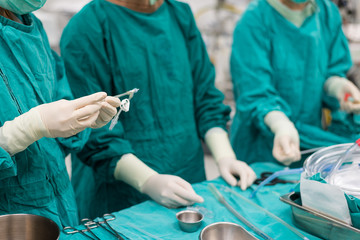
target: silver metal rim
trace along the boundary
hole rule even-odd
[[[177,217],[178,221],[184,222],[183,221],[179,219],[179,215],[183,214],[184,213],[190,213],[188,212],[199,214],[201,216],[200,219],[200,220],[192,222],[190,223],[198,223],[202,221],[204,216],[203,215],[203,214],[197,211],[193,210],[185,210],[178,212],[176,215],[176,219]]]

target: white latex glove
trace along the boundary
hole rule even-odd
[[[120,103],[121,103],[119,98],[116,98],[111,96],[107,96],[105,99],[105,101],[101,102],[101,107],[100,112],[98,117],[94,123],[91,127],[94,128],[100,128],[104,126],[115,116],[117,112],[117,108],[120,107]]]
[[[359,114],[360,112],[360,92],[358,88],[350,81],[344,78],[333,76],[335,77],[331,77],[325,82],[324,87],[325,91],[331,96],[335,97],[339,100],[341,109],[347,112],[352,113]]]
[[[150,196],[153,200],[162,205],[169,208],[174,208],[191,205],[195,203],[200,203],[204,201],[202,197],[196,194],[192,187],[188,182],[177,176],[161,174],[156,174],[148,179],[145,183],[141,188],[142,192]]]
[[[218,162],[219,170],[221,175],[227,183],[228,183],[232,186],[240,186],[241,189],[244,190],[251,186],[256,179],[256,175],[252,168],[248,166],[245,162],[237,160],[236,158],[226,158],[218,160]],[[237,181],[236,177],[240,177],[240,181]]]
[[[69,101],[70,100],[61,100],[54,102],[40,105],[34,108],[36,110],[40,113],[41,118],[45,126],[48,131],[47,137],[69,137],[74,135],[82,131],[86,128],[94,126],[96,121],[98,118],[102,104],[107,95],[103,92],[99,92],[94,94]]]
[[[0,147],[4,148],[11,156],[23,150],[31,144],[43,137],[68,137],[74,135],[88,127],[92,127],[99,116],[100,110],[103,106],[102,103],[106,97],[106,93],[100,92],[91,95],[70,101],[66,100],[61,100],[54,102],[40,105],[31,109],[27,112],[15,118],[14,120],[5,122],[3,126],[0,129]]]
[[[177,207],[191,205],[196,202],[203,202],[203,200],[200,196],[196,194],[190,184],[181,178],[176,176],[171,175],[159,174],[150,168],[134,155],[132,154],[126,154],[121,157],[116,166],[114,174],[115,179],[123,181],[135,188],[142,193],[146,194],[159,204],[169,208],[175,208]]]
[[[256,174],[245,162],[237,160],[234,152],[229,141],[228,134],[221,128],[216,127],[207,131],[205,135],[205,141],[218,165],[220,173],[226,182],[232,186],[240,186],[242,190],[246,190],[246,188],[252,185],[256,178]],[[236,177],[239,177],[241,180],[237,181]]]
[[[293,123],[289,120],[285,114],[279,111],[271,111],[266,115],[264,119],[265,123],[271,130],[275,135],[274,139],[273,154],[274,158],[278,160],[281,163],[287,166],[294,162],[299,161],[301,158],[299,142],[299,137],[298,132],[295,127]]]

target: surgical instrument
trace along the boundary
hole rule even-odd
[[[300,151],[301,156],[302,155],[315,152],[321,149],[326,148],[324,147],[316,147],[318,148],[314,148]]]
[[[266,184],[266,186],[271,186],[281,183],[279,184],[294,183],[298,183],[298,181],[294,180],[287,180],[281,179],[277,177],[276,177]],[[254,182],[254,184],[258,185],[265,180],[275,172],[268,172],[266,171],[261,173],[261,177],[256,179]]]
[[[101,222],[94,222],[96,223],[101,227],[113,235],[119,240],[124,240],[124,238],[113,228],[112,228],[108,222],[115,219],[115,216],[112,214],[104,214],[102,218],[105,221]],[[103,223],[107,224],[105,225],[110,229],[108,229],[101,224]],[[111,218],[108,218],[109,217]]]
[[[83,224],[87,229],[90,234],[97,240],[102,240],[96,236],[91,230],[92,229],[96,227],[97,227],[97,225],[93,220],[86,218],[82,219],[81,221]]]
[[[232,189],[228,187],[224,186],[222,186],[224,190],[224,191],[229,192],[236,195],[237,196],[248,203],[257,208],[260,210],[264,211],[266,214],[276,220],[282,224],[302,239],[305,240],[310,240],[302,234],[296,229],[274,214],[270,212],[266,209],[251,201],[245,197],[238,193]]]
[[[128,95],[129,96],[129,100],[131,100],[133,98],[134,94],[138,92],[139,90],[138,88],[134,88],[134,89],[128,91],[124,93],[113,96],[113,97],[118,98]]]
[[[267,240],[273,240],[273,238],[272,238],[258,228],[247,220],[242,216],[227,202],[223,196],[215,186],[211,183],[208,186],[208,187],[211,192],[221,204],[222,204],[236,217],[247,226],[257,234],[263,238]]]
[[[89,239],[95,240],[99,240],[100,238],[95,235],[91,229],[95,228],[100,227],[108,232],[114,236],[119,240],[124,240],[124,238],[113,228],[112,228],[108,222],[116,219],[115,215],[111,214],[104,214],[101,221],[92,220],[87,218],[82,219],[81,221],[86,229],[79,230],[74,227],[70,226],[64,227],[63,230],[67,235],[78,233],[79,233],[88,238]],[[87,235],[86,232],[89,232],[92,236]],[[106,227],[101,224],[105,224],[108,226]]]
[[[68,235],[72,234],[79,233],[85,237],[92,240],[98,240],[93,238],[94,237],[88,236],[85,232],[89,231],[87,229],[81,230],[79,230],[71,226],[68,226],[63,228],[63,232]]]
[[[127,99],[125,99],[121,101],[120,109],[112,120],[110,125],[109,130],[112,130],[118,122],[119,117],[121,112],[124,111],[126,112],[129,111],[130,101],[133,98],[134,94],[138,92],[139,90],[138,88],[134,88],[134,89],[128,91],[124,93],[113,96],[116,98],[118,98],[129,95],[128,96],[130,97]]]
[[[261,188],[268,183],[279,176],[286,175],[297,174],[303,172],[303,168],[290,169],[286,168],[286,169],[275,172],[272,174],[257,186],[253,192],[249,195],[249,198],[253,198],[256,194],[260,188]]]

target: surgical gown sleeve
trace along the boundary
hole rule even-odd
[[[332,16],[329,16],[329,20],[331,20],[329,27],[334,28],[329,32],[333,33],[332,38],[328,40],[331,41],[329,45],[330,46],[328,50],[329,52],[328,69],[327,67],[326,79],[336,76],[341,77],[346,77],[347,72],[348,72],[352,65],[352,62],[348,44],[348,42],[342,30],[342,26],[341,17],[337,9],[333,9],[335,10],[331,11]],[[323,101],[325,105],[323,105],[333,111],[339,109],[340,107],[338,100],[325,94],[324,93]]]
[[[352,62],[348,44],[348,42],[342,30],[342,26],[341,17],[336,8],[332,12],[333,16],[329,16],[329,20],[333,22],[328,26],[335,28],[332,30],[333,36],[330,43],[329,52],[329,57],[327,73],[327,79],[333,76],[346,77],[346,74],[351,67],[352,66]]]
[[[16,176],[17,174],[17,169],[15,161],[15,157],[11,157],[9,153],[7,153],[4,149],[0,148],[0,180],[10,177]]]
[[[272,50],[269,35],[266,28],[262,27],[265,16],[249,11],[243,15],[234,32],[234,38],[230,63],[232,80],[234,84],[234,93],[236,101],[237,112],[242,115],[242,119],[247,119],[247,126],[254,124],[263,133],[267,135],[271,134],[270,129],[265,125],[264,120],[265,115],[270,112],[275,110],[284,112],[290,119],[291,111],[289,106],[281,97],[275,88],[274,84],[274,80],[272,76],[273,71],[270,59],[270,55]]]
[[[112,77],[110,61],[111,57],[107,51],[105,43],[109,40],[107,33],[102,32],[102,21],[92,21],[90,25],[87,21],[77,19],[76,24],[69,24],[65,29],[60,43],[61,53],[65,63],[66,71],[72,91],[75,97],[80,97],[100,91],[105,91],[109,95],[120,94],[112,92]],[[111,132],[109,129],[109,124],[99,129],[92,129],[89,140],[82,151],[78,153],[78,157],[86,164],[93,167],[97,171],[114,180],[113,174],[115,169],[116,163],[124,153],[134,153],[130,143],[123,138],[124,130],[120,120]],[[74,17],[82,18],[81,13]]]
[[[204,140],[205,133],[210,129],[214,127],[220,127],[226,130],[226,124],[229,119],[230,108],[222,103],[224,99],[224,95],[214,86],[215,74],[215,70],[208,56],[204,42],[197,27],[190,8],[188,7],[187,9],[191,19],[188,35],[188,46],[189,58],[191,65],[192,74],[194,81],[194,91],[195,115],[197,124],[198,134]]]

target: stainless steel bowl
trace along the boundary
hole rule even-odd
[[[179,211],[176,215],[177,220],[178,218],[179,225],[182,230],[186,232],[194,232],[198,230],[202,223],[203,217],[203,216],[200,212],[192,210],[185,210],[180,212]]]
[[[59,238],[60,232],[59,228],[55,222],[45,217],[36,215],[26,214],[12,214],[8,215],[4,215],[0,216],[0,240],[58,240]]]
[[[205,227],[201,232],[199,238],[201,240],[225,240],[223,239],[230,240],[258,240],[247,231],[244,228],[237,224],[229,222],[216,222]]]

